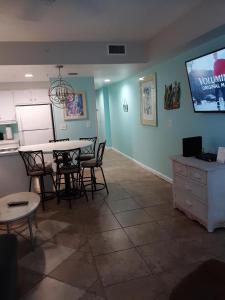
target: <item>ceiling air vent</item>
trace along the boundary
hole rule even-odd
[[[111,44],[107,46],[108,50],[108,55],[126,55],[126,46],[123,44]]]

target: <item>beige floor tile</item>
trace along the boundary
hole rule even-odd
[[[36,228],[33,224],[33,233],[35,237],[36,241],[35,242],[36,246],[41,245],[44,241],[48,241],[50,239],[56,234],[69,226],[70,224],[65,222],[61,222],[54,220],[43,220],[45,221],[38,222],[38,228]],[[29,231],[27,230],[24,232],[25,236],[29,237]]]
[[[55,235],[50,241],[57,245],[59,245],[74,249],[79,250],[83,248],[87,242],[87,238],[85,234],[84,236],[84,233],[73,233],[69,231],[65,230],[64,230]]]
[[[37,248],[32,252],[25,256],[21,259],[19,261],[20,266],[27,268],[42,274],[47,274],[57,267],[60,264],[67,258],[76,250],[69,248],[68,248],[61,246],[59,246],[49,242],[46,242],[41,246]]]
[[[158,224],[156,223],[150,222],[152,223],[148,223],[129,227],[124,228],[124,229],[133,243],[137,246],[140,245],[144,245],[153,242],[165,240],[169,240],[170,236],[164,230],[159,228]]]
[[[120,250],[128,249],[133,247],[133,245],[129,240],[127,236],[123,230],[121,229],[115,229],[117,230],[113,230],[96,234],[92,235],[89,236],[89,241],[92,251],[93,255],[96,255],[108,253]]]
[[[94,233],[107,231],[120,228],[122,227],[120,225],[114,216],[106,214],[107,215],[102,215],[97,217],[85,220],[84,221],[85,232],[89,234]]]
[[[158,221],[164,218],[169,217],[174,217],[179,216],[179,211],[175,210],[172,206],[173,205],[165,204],[161,204],[157,205],[145,208],[145,210],[149,216],[152,221]]]
[[[76,300],[81,299],[82,295],[84,295],[85,291],[69,285],[65,283],[56,280],[48,277],[46,277],[29,293],[21,300],[39,300],[43,299],[50,300]]]
[[[54,271],[49,274],[49,276],[56,279],[77,287],[87,289],[91,287],[96,281],[98,279],[98,275],[94,263],[92,256],[88,253],[80,252],[76,252],[71,256],[62,264],[57,267]]]
[[[111,286],[106,288],[106,291],[108,300],[148,300],[153,299],[151,300],[157,299],[161,296],[162,292],[165,288],[163,283],[159,278],[151,276],[150,276],[142,278],[131,280],[127,282]]]
[[[20,298],[26,294],[29,291],[38,283],[43,279],[44,275],[33,271],[23,267],[18,266],[18,292],[19,298]]]
[[[137,210],[133,210],[119,213],[115,214],[116,217],[120,224],[124,227],[136,225],[146,223],[151,221],[151,220],[148,214],[142,209],[135,209]]]
[[[109,254],[97,256],[95,258],[97,267],[102,281],[104,286],[106,286],[126,281],[131,279],[148,275],[150,272],[147,266],[138,253],[135,249],[131,249],[127,250],[121,251]]]
[[[113,212],[114,213],[118,213],[124,211],[134,210],[135,209],[140,208],[140,205],[131,198],[129,198],[125,199],[116,201],[108,201],[109,206]]]

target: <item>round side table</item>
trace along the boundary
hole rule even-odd
[[[4,197],[0,198],[0,225],[5,225],[8,233],[10,233],[11,227],[14,224],[23,221],[27,221],[29,230],[32,247],[34,246],[34,238],[32,230],[32,222],[35,216],[36,211],[40,203],[40,197],[38,194],[30,192],[22,192],[18,193],[10,194]],[[20,202],[23,201],[28,201],[28,205],[16,206],[8,206],[9,201],[10,202]]]

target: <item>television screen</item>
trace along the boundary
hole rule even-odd
[[[186,62],[186,65],[193,104],[195,112],[225,112],[225,48],[217,51],[213,52]]]

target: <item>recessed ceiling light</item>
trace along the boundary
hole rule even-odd
[[[28,73],[23,76],[27,78],[32,78],[33,76],[33,74],[29,73]]]
[[[144,77],[140,77],[139,80],[139,81],[143,81],[144,79]]]
[[[110,82],[112,80],[108,79],[105,79],[104,82]]]

